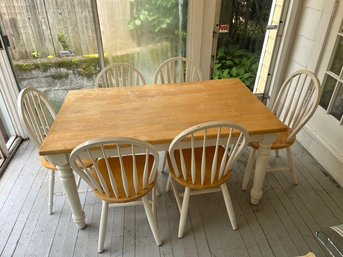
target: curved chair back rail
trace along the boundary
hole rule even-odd
[[[271,149],[276,150],[276,156],[279,156],[279,149],[286,149],[288,163],[288,167],[282,167],[270,168],[266,171],[277,171],[290,170],[294,184],[298,184],[298,180],[294,162],[291,151],[291,146],[295,141],[297,134],[312,116],[314,113],[319,103],[320,97],[320,84],[318,79],[312,72],[305,70],[299,70],[292,74],[283,84],[280,89],[275,101],[272,106],[271,111],[285,124],[290,128],[288,132],[284,133],[280,133],[271,147]],[[251,176],[255,160],[256,151],[259,147],[258,142],[249,144],[253,147],[248,160],[242,186],[243,191],[247,188],[248,181]]]
[[[201,70],[190,60],[186,58],[182,57],[173,57],[163,62],[158,68],[155,74],[154,79],[154,84],[166,84],[179,83],[190,82],[201,81],[203,77]]]
[[[158,152],[149,144],[143,141],[131,138],[105,138],[88,141],[80,145],[73,150],[70,157],[70,164],[73,169],[95,192],[99,198],[110,203],[127,202],[141,197],[150,191],[156,183],[157,173],[157,168],[159,160]],[[87,168],[85,164],[87,160],[91,160],[93,164],[91,168]]]
[[[299,70],[291,75],[282,85],[271,110],[280,120],[292,129],[287,141],[294,140],[295,136],[312,116],[314,113],[319,103],[320,97],[320,84],[318,79],[312,72],[305,70]]]
[[[32,142],[39,148],[41,144],[47,135],[56,117],[56,113],[48,101],[45,95],[41,92],[35,88],[31,87],[27,87],[20,92],[17,103],[18,111],[21,122],[25,129],[27,134]],[[53,164],[49,162],[43,157],[41,157],[41,162],[44,167],[50,171],[49,182],[49,188],[48,211],[49,214],[52,214],[53,208],[53,201],[55,178],[55,174],[56,168]]]
[[[95,82],[95,86],[104,88],[113,87],[119,87],[132,86],[145,85],[146,83],[144,78],[140,71],[131,65],[124,63],[113,63],[104,68],[98,75]]]
[[[20,120],[25,127],[27,133],[29,137],[35,144],[39,148],[49,131],[56,117],[56,114],[54,110],[43,93],[36,89],[32,87],[27,87],[20,92],[17,103]]]
[[[212,186],[217,186],[226,181],[226,177],[231,170],[235,162],[239,157],[247,145],[249,136],[245,129],[238,125],[223,121],[215,121],[197,125],[186,130],[179,134],[172,142],[169,149],[170,160],[172,164],[172,175],[186,184],[197,187]],[[217,135],[211,138],[208,136],[210,130]],[[190,172],[187,172],[187,168],[190,168]],[[185,154],[190,157],[185,158]]]

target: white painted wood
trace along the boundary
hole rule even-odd
[[[303,131],[299,134],[298,139],[309,151],[327,170],[336,180],[341,185],[343,185],[343,160],[343,148],[341,143],[343,139],[343,133],[342,126],[337,119],[326,113],[326,110],[319,106],[313,117]],[[314,45],[312,51],[314,55],[312,58],[315,62],[315,63],[308,61],[308,65],[314,68],[318,72],[318,76],[321,82],[324,82],[326,74],[333,57],[335,47],[337,44],[337,36],[341,29],[343,10],[343,6],[340,1],[330,0],[332,1],[321,1],[323,5],[321,9],[318,7],[322,14],[322,22],[315,35]]]
[[[299,70],[291,75],[283,84],[276,99],[273,104],[271,111],[285,124],[292,130],[284,143],[291,142],[295,139],[296,135],[313,115],[319,103],[320,98],[320,84],[318,78],[311,72],[304,70]],[[242,189],[245,190],[250,176],[251,176],[254,159],[255,150],[252,150],[246,170],[243,182]],[[290,146],[289,147],[285,146],[288,158],[289,166],[288,170],[290,170],[292,175],[294,184],[298,184],[298,181],[294,163],[292,158]],[[268,171],[284,170],[284,168],[277,168],[275,169],[268,169]]]
[[[189,59],[182,57],[173,57],[165,61],[158,67],[154,76],[154,84],[166,84],[181,83],[190,82],[201,81],[203,77],[201,70]]]
[[[297,29],[297,25],[298,21],[301,17],[301,11],[304,0],[300,0],[298,1],[290,1],[290,3],[285,23],[286,23],[283,33],[283,37],[280,44],[280,50],[276,60],[274,74],[271,80],[271,86],[268,93],[270,97],[269,103],[271,107],[271,105],[275,100],[276,96],[285,77],[285,73],[287,68],[288,62],[285,61],[292,52],[292,45],[293,39]]]
[[[270,156],[271,148],[272,143],[274,142],[276,138],[276,134],[272,134],[270,135],[265,135],[262,140],[259,144],[260,146],[256,154],[257,154],[254,177],[253,186],[250,193],[251,197],[251,203],[255,205],[257,205],[262,196],[262,189],[266,173],[267,166],[269,157]],[[249,164],[246,165],[249,166]]]
[[[98,252],[101,253],[102,253],[104,249],[104,245],[106,233],[107,224],[108,216],[108,204],[106,201],[102,201],[102,209],[100,223],[99,235],[98,244]]]
[[[26,134],[24,129],[22,126],[17,110],[16,101],[19,93],[18,86],[16,82],[15,77],[13,73],[10,61],[5,49],[1,49],[0,52],[0,91],[4,99],[6,105],[8,109],[9,115],[13,124],[16,134],[26,139]],[[2,41],[1,35],[0,40]],[[3,42],[2,43],[4,46]]]
[[[30,139],[35,143],[38,149],[48,133],[56,117],[56,114],[54,110],[43,93],[36,89],[32,87],[28,87],[21,91],[18,97],[17,104],[18,112],[21,123]],[[53,211],[53,201],[55,178],[54,170],[50,170],[49,183],[49,190],[48,213],[51,215]]]
[[[103,88],[114,87],[136,86],[141,85],[145,85],[146,83],[144,78],[140,71],[131,65],[124,63],[114,63],[105,67],[97,76],[95,82],[95,86]]]
[[[254,206],[249,203],[250,198],[249,193],[240,189],[248,154],[245,152],[235,165],[233,175],[228,185],[239,228],[236,232],[227,228],[230,224],[225,211],[225,204],[218,193],[192,197],[189,206],[188,218],[186,222],[185,235],[182,240],[177,238],[178,222],[179,214],[172,193],[163,193],[159,196],[157,217],[163,243],[162,247],[157,247],[151,234],[148,223],[139,231],[142,219],[145,215],[144,207],[109,208],[105,249],[101,256],[148,256],[182,256],[247,256],[253,257],[270,256],[297,256],[312,251],[318,256],[329,256],[312,235],[323,225],[343,223],[343,209],[341,205],[343,198],[342,188],[337,186],[330,177],[324,174],[324,170],[302,146],[296,143],[293,148],[295,164],[298,168],[299,184],[296,188],[291,184],[289,176],[278,173],[268,175],[264,184],[265,192],[264,197],[259,206]],[[80,194],[81,203],[87,215],[87,227],[80,231],[75,227],[71,217],[71,211],[64,197],[57,197],[58,212],[51,216],[45,214],[48,197],[47,191],[48,177],[40,168],[38,156],[31,143],[23,142],[0,182],[0,191],[10,187],[12,197],[6,201],[0,192],[0,203],[7,202],[0,210],[10,214],[14,210],[19,210],[19,216],[7,219],[14,221],[6,228],[6,232],[0,231],[1,243],[5,246],[0,251],[1,256],[47,256],[51,257],[74,256],[98,256],[97,252],[98,224],[101,212],[101,204],[91,192]],[[160,187],[166,183],[167,176],[163,174],[159,179]],[[285,152],[280,151],[280,157],[274,160],[286,160]],[[23,182],[26,181],[25,192],[16,194],[22,190]],[[59,190],[60,185],[57,181],[55,190]],[[2,183],[12,185],[4,188]],[[28,196],[20,201],[22,195]],[[80,183],[83,190],[85,183]],[[34,175],[35,179],[27,179]]]
[[[210,79],[210,66],[212,57],[213,37],[213,33],[217,18],[216,13],[221,2],[220,0],[190,0],[188,3],[187,35],[186,51],[187,57],[192,60],[197,67],[199,67],[205,79]]]
[[[156,185],[157,169],[159,161],[159,156],[157,151],[149,144],[141,140],[129,138],[105,138],[101,139],[96,139],[88,141],[76,147],[72,152],[70,156],[70,165],[74,170],[96,193],[97,197],[103,200],[103,205],[100,224],[98,252],[102,252],[104,244],[107,221],[108,204],[118,207],[143,204],[149,223],[157,245],[161,245],[156,219],[155,210],[155,203],[150,204],[146,196],[149,191],[153,190]],[[122,155],[122,149],[126,148],[132,150],[129,154],[132,158],[132,171],[124,160],[128,155]],[[117,160],[119,163],[120,170],[113,170],[111,163]],[[145,158],[144,167],[138,167],[137,158]],[[92,168],[87,168],[86,164],[90,159],[93,163]],[[115,177],[114,173],[120,173],[122,178]],[[123,187],[124,193],[119,191],[119,184]],[[157,200],[153,192],[152,201]],[[132,177],[132,181],[127,179],[127,177]]]
[[[229,177],[224,180],[218,185],[219,181],[231,171],[235,162],[242,153],[248,143],[249,137],[247,131],[238,125],[222,121],[210,122],[194,126],[184,131],[177,135],[170,145],[169,150],[170,161],[172,165],[173,169],[171,174],[172,178],[171,184],[176,201],[181,214],[180,218],[178,235],[179,239],[183,237],[188,211],[189,200],[191,193],[191,187],[196,187],[197,194],[214,192],[212,190],[220,185],[223,195],[227,210],[233,229],[236,230],[237,226],[233,209],[229,193],[225,184]],[[207,158],[206,156],[208,147],[213,146],[212,141],[208,140],[207,135],[207,130],[216,130],[217,134],[214,145],[215,149],[212,158],[211,170],[207,170],[206,165]],[[179,198],[180,195],[177,190],[173,180],[180,183],[186,187],[183,196],[182,207]],[[201,160],[195,160],[195,137],[201,150]],[[187,148],[191,150],[191,155],[190,160],[184,158],[183,151]],[[187,175],[187,166],[185,162],[190,162],[190,179]],[[180,155],[179,161],[176,162],[175,153]],[[223,148],[222,156],[219,157],[219,148]],[[200,167],[195,162],[201,163],[200,170],[196,170]],[[210,181],[204,181],[210,175]]]
[[[53,209],[53,198],[54,194],[55,178],[55,172],[51,170],[49,172],[49,196],[48,207],[49,213],[51,216]]]
[[[38,149],[46,136],[56,117],[56,113],[48,101],[46,97],[43,93],[33,87],[29,87],[22,90],[19,95],[17,103],[18,111],[21,122],[25,129],[29,137],[36,145]]]

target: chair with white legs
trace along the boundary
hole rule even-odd
[[[189,59],[182,57],[174,57],[169,59],[168,59],[161,64],[158,68],[155,74],[154,79],[154,84],[168,84],[181,83],[190,82],[201,81],[203,77],[201,70]]]
[[[273,171],[291,171],[294,184],[298,184],[298,180],[291,152],[291,147],[296,140],[296,135],[313,115],[319,103],[320,97],[320,84],[318,79],[312,72],[305,70],[299,70],[291,75],[282,85],[271,110],[281,121],[289,127],[289,131],[278,134],[276,141],[272,144],[271,149],[276,151],[276,156],[278,156],[280,149],[286,149],[288,163],[289,167],[280,167],[268,168],[266,172]],[[242,185],[242,189],[245,190],[250,179],[255,161],[256,153],[259,147],[259,143],[250,143],[251,151],[248,161]]]
[[[123,63],[114,63],[105,67],[97,76],[95,83],[96,87],[106,88],[111,87],[117,87],[134,86],[145,85],[146,83],[144,78],[140,71],[136,69],[136,68],[129,64]]]
[[[249,136],[246,130],[238,125],[223,121],[215,121],[194,126],[180,133],[172,142],[169,148],[169,153],[168,160],[170,168],[171,180],[171,184],[180,214],[178,237],[183,237],[187,215],[190,195],[222,191],[229,218],[233,229],[236,230],[237,226],[234,211],[228,189],[226,183],[230,178],[232,174],[232,169],[235,162],[240,156],[247,145]],[[174,183],[175,182],[186,188],[181,202],[180,195]]]
[[[139,204],[143,204],[148,220],[151,229],[157,245],[161,245],[160,237],[156,219],[156,200],[155,191],[157,183],[157,168],[159,160],[158,152],[149,144],[143,141],[131,138],[121,138],[105,138],[88,141],[76,147],[72,152],[70,156],[70,164],[73,169],[93,190],[95,194],[102,202],[102,209],[100,221],[98,248],[98,252],[103,252],[106,232],[108,211],[109,203],[115,207],[130,206]],[[91,168],[87,168],[85,164],[86,160],[91,160],[93,164]],[[150,191],[152,200],[150,205],[148,198]]]
[[[18,97],[17,106],[20,119],[23,126],[28,136],[33,143],[39,148],[49,131],[56,117],[56,114],[54,110],[44,94],[35,88],[31,87],[27,87],[21,91]],[[54,193],[55,181],[55,173],[58,169],[41,155],[40,160],[43,167],[49,170],[49,188],[48,211],[49,214],[52,214],[53,208],[53,196],[61,193]],[[80,181],[79,179],[77,183],[79,185]],[[89,161],[87,165],[90,165]]]
[[[182,57],[174,57],[168,59],[161,64],[158,68],[155,74],[154,79],[154,84],[170,84],[191,82],[202,81],[203,77],[202,73],[199,67],[196,66],[190,59]],[[167,151],[165,151],[162,161],[162,170],[164,170],[166,159]],[[170,191],[169,190],[170,183],[168,182],[166,187],[166,191]]]
[[[19,95],[17,104],[19,116],[22,124],[24,127],[31,141],[39,148],[49,131],[51,126],[56,118],[56,114],[54,110],[43,93],[33,87],[29,87],[22,90]],[[53,206],[53,201],[55,178],[55,174],[56,168],[53,164],[48,161],[43,157],[41,157],[41,162],[44,167],[50,171],[49,184],[49,189],[48,210],[49,214],[52,214]]]

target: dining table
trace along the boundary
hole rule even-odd
[[[66,195],[72,212],[72,218],[79,229],[85,228],[85,215],[82,208],[74,175],[69,163],[69,156],[73,149],[80,144],[92,139],[108,137],[129,137],[143,140],[151,144],[159,151],[167,151],[170,143],[182,131],[197,124],[213,121],[227,121],[238,124],[248,130],[250,142],[259,142],[260,146],[257,153],[253,185],[250,193],[252,204],[257,205],[262,197],[262,188],[272,144],[276,139],[278,133],[286,132],[288,127],[279,120],[248,88],[240,79],[210,80],[198,82],[156,85],[83,89],[69,91],[61,108],[49,132],[39,150],[39,154],[53,163],[59,172],[61,184]]]

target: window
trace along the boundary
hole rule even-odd
[[[320,106],[322,106],[326,111],[326,112],[334,117],[339,121],[342,126],[343,122],[343,85],[342,87],[343,81],[343,24],[340,29],[336,36],[336,43],[333,51],[332,56],[327,69],[326,68],[323,86],[323,90],[320,102]]]

